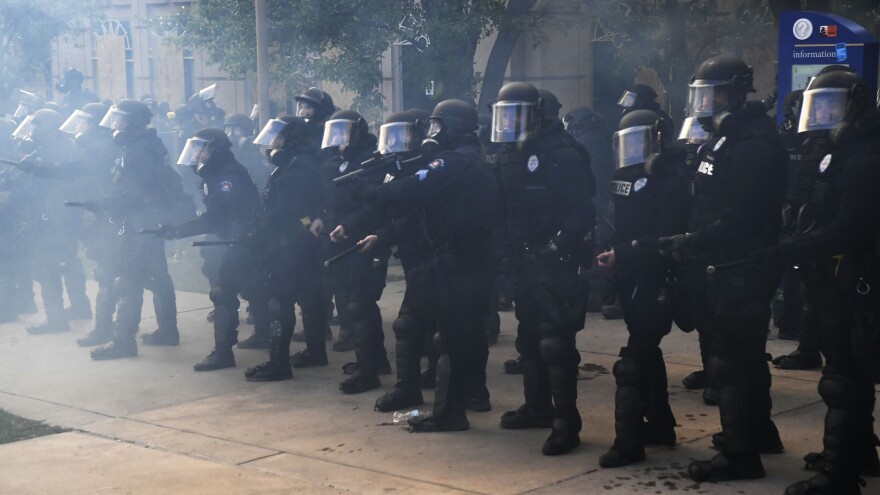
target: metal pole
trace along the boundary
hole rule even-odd
[[[255,0],[256,30],[257,62],[258,95],[259,113],[259,119],[261,128],[267,123],[270,117],[269,78],[268,43],[266,21],[266,0]]]
[[[391,66],[392,88],[392,111],[396,112],[403,111],[402,76],[402,62],[400,45],[394,42],[391,46]]]

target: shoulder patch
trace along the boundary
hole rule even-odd
[[[648,178],[644,177],[637,179],[633,184],[633,192],[637,192],[639,191],[646,186],[647,182],[648,182]]]
[[[527,163],[527,168],[529,172],[535,172],[539,166],[540,164],[538,157],[535,155],[531,155],[528,160]]]
[[[827,154],[821,161],[818,169],[820,173],[824,173],[829,167],[831,163],[832,156],[831,154]]]
[[[610,184],[611,193],[616,195],[629,196],[632,189],[633,184],[629,182],[624,181],[612,180]]]
[[[444,160],[439,158],[434,160],[429,164],[429,167],[433,170],[435,170],[443,167],[445,164]]]
[[[340,173],[344,173],[348,167],[349,163],[348,161],[344,161],[339,165],[338,169]]]
[[[233,188],[233,184],[230,180],[225,180],[220,183],[220,190],[224,192],[231,192]]]

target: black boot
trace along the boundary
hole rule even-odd
[[[753,443],[748,406],[747,388],[741,383],[748,380],[746,366],[736,366],[726,359],[714,357],[710,359],[708,368],[711,384],[717,392],[719,410],[724,439],[724,450],[709,461],[693,461],[688,468],[691,479],[700,482],[763,478],[765,474],[757,448]]]
[[[503,414],[500,421],[501,427],[505,429],[546,428],[551,428],[556,413],[552,403],[547,366],[542,362],[540,363],[533,359],[523,359],[521,360],[523,372],[523,386],[525,403],[514,411],[508,411]]]
[[[113,332],[113,314],[116,308],[116,300],[111,288],[106,286],[111,284],[102,283],[96,296],[95,307],[95,328],[84,337],[77,340],[78,346],[88,347],[105,344],[112,340]]]
[[[113,339],[108,343],[102,346],[92,350],[90,355],[93,360],[110,360],[137,356],[137,346],[134,333],[125,334],[121,334],[117,331],[114,335]]]
[[[708,379],[708,375],[705,370],[699,370],[691,373],[682,380],[682,383],[686,389],[693,390],[702,389],[707,387],[709,383]]]
[[[308,349],[292,354],[290,358],[290,365],[294,368],[302,368],[322,366],[326,366],[328,363],[328,358],[326,354],[316,354]]]
[[[398,382],[394,387],[385,394],[377,399],[374,406],[374,410],[381,412],[388,412],[396,410],[406,409],[421,405],[425,402],[418,384],[409,385],[404,382]]]
[[[198,372],[205,371],[211,371],[226,368],[235,367],[236,365],[232,349],[237,341],[237,336],[238,316],[237,312],[226,306],[216,306],[214,313],[214,330],[215,346],[211,353],[202,361],[193,366],[194,370]]]
[[[70,332],[70,327],[67,319],[60,318],[58,319],[50,320],[36,325],[28,326],[26,329],[27,333],[31,335],[41,335],[57,333]]]
[[[151,333],[146,333],[141,336],[142,342],[144,345],[165,346],[175,346],[179,345],[179,330],[175,327],[170,329],[165,329],[161,328]]]
[[[441,354],[438,359],[434,407],[431,416],[412,418],[408,420],[411,432],[429,432],[462,431],[469,429],[469,425],[462,397],[459,397],[460,392],[452,389],[457,386],[452,381],[452,371],[450,359],[448,354]]]
[[[247,338],[237,343],[237,347],[241,349],[269,349],[269,331],[268,326],[262,327],[255,326],[253,333]]]
[[[645,398],[639,386],[642,380],[642,369],[626,347],[620,350],[621,358],[614,364],[613,371],[617,386],[615,396],[615,429],[616,437],[610,451],[600,457],[599,462],[600,466],[606,468],[625,466],[645,459],[643,420],[645,409]]]
[[[246,339],[238,342],[237,347],[241,349],[269,349],[270,320],[267,301],[261,297],[256,297],[252,300],[249,300],[248,312],[248,319],[253,320],[254,328],[252,335]]]
[[[665,363],[661,350],[657,347],[647,358],[645,367],[648,371],[642,374],[643,388],[646,401],[645,445],[661,445],[671,447],[677,445],[677,437],[675,432],[676,420],[669,404],[668,381]]]
[[[572,345],[571,351],[575,355],[562,362],[548,363],[548,374],[556,415],[552,426],[553,430],[550,436],[545,442],[541,452],[547,456],[560,455],[568,452],[580,444],[579,433],[582,426],[581,418],[576,404],[577,394],[577,365],[579,361],[579,355]]]
[[[280,323],[275,321],[270,337],[269,361],[251,368],[245,371],[245,376],[247,381],[256,382],[261,382],[287,380],[292,378],[292,372],[290,364],[290,355],[289,351],[290,343],[290,339],[293,332],[293,325],[285,325],[288,327],[284,329]]]
[[[346,394],[356,394],[361,393],[381,387],[381,383],[377,374],[364,372],[364,371],[359,370],[355,372],[348,378],[339,384],[339,390]]]

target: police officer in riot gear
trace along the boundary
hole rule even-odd
[[[711,134],[711,139],[701,150],[696,180],[697,191],[688,233],[661,239],[663,251],[678,259],[704,255],[716,264],[743,259],[775,240],[780,230],[779,216],[785,185],[786,157],[772,121],[761,102],[747,102],[747,93],[754,92],[752,68],[740,59],[730,56],[716,56],[698,66],[690,84],[688,115],[696,117]],[[759,478],[765,475],[759,452],[781,452],[783,447],[771,418],[770,376],[765,349],[769,319],[769,305],[781,274],[774,262],[761,261],[714,274],[713,298],[696,307],[712,333],[713,346],[708,366],[710,381],[717,393],[722,432],[714,441],[721,452],[709,461],[694,461],[689,467],[690,476],[697,481],[715,481],[746,478]],[[696,273],[705,273],[706,263],[692,263]]]
[[[192,95],[187,102],[187,105],[193,113],[195,120],[199,123],[200,128],[209,127],[218,129],[222,129],[224,120],[225,112],[216,105],[215,98],[216,83],[209,86]]]
[[[625,90],[618,102],[619,106],[623,107],[623,116],[630,112],[642,109],[650,110],[661,116],[664,120],[668,129],[674,129],[674,122],[671,118],[660,106],[656,100],[658,96],[656,92],[651,86],[644,84],[635,84]],[[666,137],[671,143],[674,138],[673,131]]]
[[[95,103],[99,101],[98,97],[89,90],[82,88],[83,80],[83,76],[81,72],[74,68],[70,67],[63,71],[59,83],[56,84],[56,89],[63,94],[61,105],[63,115],[68,116],[78,109],[89,103]]]
[[[268,164],[257,146],[253,144],[253,124],[249,117],[240,113],[234,113],[227,116],[224,121],[225,132],[232,144],[232,151],[236,160],[246,168],[258,190],[262,190],[267,183],[270,172]]]
[[[170,199],[169,194],[172,184],[178,177],[168,164],[168,153],[154,129],[147,127],[152,116],[144,103],[133,100],[122,100],[110,108],[100,124],[113,130],[113,141],[123,149],[123,156],[116,170],[110,195],[87,203],[91,211],[106,211],[120,222],[121,240],[119,270],[114,283],[114,291],[117,298],[117,312],[113,338],[109,343],[93,350],[91,356],[95,361],[137,356],[137,346],[135,338],[141,318],[144,288],[153,291],[158,330],[144,337],[144,344],[161,345],[177,345],[179,340],[176,313],[176,297],[172,280],[168,272],[163,241],[157,237],[140,234],[140,229],[150,229],[161,223],[163,211]]]
[[[322,141],[324,132],[324,125],[327,120],[336,110],[332,99],[326,92],[314,87],[310,87],[301,94],[295,97],[296,105],[296,116],[300,117],[308,123],[314,146],[319,147]]]
[[[207,128],[201,130],[189,139],[178,160],[178,165],[190,167],[202,179],[203,199],[206,209],[197,219],[176,226],[162,225],[156,235],[169,240],[210,233],[222,239],[241,240],[253,230],[260,203],[258,191],[244,166],[236,160],[232,152],[232,143],[224,132],[217,129]],[[194,371],[208,371],[236,366],[232,348],[237,341],[239,293],[249,301],[256,334],[268,335],[269,329],[267,298],[263,273],[257,266],[255,253],[251,245],[236,244],[223,251],[217,282],[210,290],[210,297],[214,305],[214,349],[204,360],[194,365]]]
[[[345,393],[360,393],[377,388],[381,385],[378,376],[380,370],[389,368],[384,342],[381,314],[377,303],[385,286],[389,253],[385,251],[365,253],[356,253],[330,267],[337,304],[342,303],[340,313],[342,325],[350,328],[354,339],[355,347],[356,367],[349,366],[348,371],[352,371],[351,376],[340,384],[340,390]],[[334,227],[330,233],[330,238],[334,245],[328,254],[335,255],[344,249],[347,240],[362,239],[368,232],[358,232],[354,230],[357,223],[356,219],[367,205],[351,197],[349,186],[333,184],[333,179],[357,169],[376,150],[377,138],[368,131],[367,124],[361,115],[351,110],[344,110],[333,114],[326,123],[322,147],[325,151],[325,160],[321,168],[325,185],[325,211],[322,219],[325,225]]]
[[[77,185],[82,188],[81,196],[87,198],[103,197],[110,194],[115,169],[122,154],[121,148],[114,143],[110,129],[99,125],[109,108],[101,103],[90,103],[74,111],[60,129],[73,137],[80,151],[79,162],[64,164],[64,176],[78,179]],[[113,334],[113,317],[116,307],[116,297],[113,291],[113,282],[118,272],[119,244],[121,237],[117,234],[120,226],[105,210],[94,214],[92,219],[87,218],[81,236],[86,256],[95,262],[94,277],[99,286],[95,300],[94,327],[86,336],[77,340],[79,346],[94,346],[109,343]]]
[[[91,319],[92,315],[90,303],[85,291],[85,272],[77,254],[81,212],[63,207],[64,198],[74,199],[78,189],[75,181],[67,180],[60,169],[77,156],[78,151],[73,141],[59,129],[64,120],[57,111],[43,108],[25,119],[12,135],[33,146],[34,151],[23,158],[19,169],[34,176],[36,190],[29,208],[29,217],[21,219],[31,232],[33,271],[36,280],[40,282],[42,298],[47,319],[45,323],[27,328],[29,333],[36,334],[60,332],[69,330],[68,318]],[[66,311],[63,306],[62,292],[65,287],[72,306]]]
[[[820,349],[827,360],[817,390],[828,408],[824,423],[823,452],[806,456],[807,468],[820,473],[810,479],[796,483],[787,489],[786,495],[825,494],[861,494],[859,476],[878,476],[880,465],[876,449],[877,438],[873,433],[874,383],[880,369],[877,357],[880,352],[879,299],[877,288],[880,278],[880,228],[876,216],[879,207],[877,189],[880,179],[877,163],[880,156],[880,113],[874,107],[869,88],[856,74],[833,69],[812,79],[804,92],[798,130],[815,143],[803,160],[814,167],[802,166],[799,183],[812,189],[790,234],[783,238],[782,251],[791,250],[795,261],[805,269],[806,295],[818,325]],[[810,183],[803,177],[813,177]]]
[[[421,234],[430,247],[430,256],[408,276],[408,292],[436,318],[440,344],[440,355],[437,366],[434,408],[431,416],[408,420],[413,432],[459,431],[470,428],[466,413],[466,377],[486,371],[480,350],[488,348],[483,323],[491,287],[492,217],[494,185],[490,170],[480,162],[480,146],[475,132],[478,128],[478,117],[474,104],[459,100],[445,100],[436,106],[428,122],[427,138],[422,144],[420,154],[427,159],[423,168],[412,175],[379,185],[369,185],[356,192],[370,203],[380,207],[402,207],[416,209],[422,226]]]
[[[525,404],[515,411],[506,412],[501,419],[502,428],[552,427],[552,432],[542,448],[545,455],[565,454],[580,443],[581,418],[577,408],[577,366],[581,358],[575,346],[576,333],[584,326],[588,293],[585,280],[578,274],[583,256],[593,257],[584,251],[585,243],[595,223],[595,211],[592,203],[595,187],[588,154],[566,133],[559,119],[542,119],[542,101],[537,90],[530,84],[516,82],[502,87],[493,105],[492,142],[504,144],[498,154],[497,167],[504,204],[510,245],[515,257],[517,284],[515,298],[515,309],[518,322],[516,347],[523,357],[523,377]]]
[[[285,116],[268,122],[255,140],[255,144],[266,147],[266,154],[271,164],[276,166],[263,193],[263,209],[251,239],[262,251],[261,256],[268,277],[270,321],[278,321],[279,325],[270,335],[269,361],[247,370],[245,374],[247,381],[276,381],[292,378],[290,344],[296,322],[295,304],[300,303],[306,336],[306,353],[312,366],[327,364],[324,336],[325,317],[321,288],[319,283],[321,268],[319,257],[318,219],[323,208],[323,191],[319,169],[320,158],[311,143],[307,123],[299,117]]]
[[[673,321],[673,268],[671,260],[660,257],[655,246],[650,240],[686,230],[690,211],[689,183],[678,171],[677,161],[684,159],[680,150],[663,145],[669,140],[662,135],[670,131],[662,117],[649,110],[637,110],[627,113],[621,120],[618,132],[614,134],[614,156],[616,168],[610,186],[614,204],[616,230],[610,241],[612,249],[599,255],[600,265],[613,266],[620,301],[629,334],[627,346],[620,349],[620,358],[613,367],[617,388],[615,399],[615,441],[609,452],[599,458],[602,467],[617,467],[644,460],[646,444],[676,445],[675,420],[669,405],[665,365],[659,343],[671,329]]]

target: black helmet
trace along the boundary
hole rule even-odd
[[[88,103],[80,109],[74,111],[60,127],[61,131],[78,136],[89,133],[99,127],[99,123],[107,113],[109,107],[100,103]]]
[[[109,107],[101,103],[88,103],[81,108],[81,110],[95,117],[100,120],[104,117],[109,109]]]
[[[618,102],[618,105],[628,110],[634,110],[646,108],[655,102],[657,95],[656,91],[651,86],[644,84],[635,84],[625,90]]]
[[[305,120],[299,117],[287,115],[270,120],[264,127],[255,139],[254,144],[265,147],[270,150],[295,149],[309,145],[310,130]]]
[[[310,87],[302,93],[294,98],[297,103],[296,115],[307,121],[315,119],[322,122],[327,116],[332,114],[335,110],[332,100],[325,92],[315,87]]]
[[[563,122],[567,130],[571,130],[574,128],[583,126],[588,127],[599,125],[602,123],[602,117],[590,108],[585,106],[581,106],[573,109],[566,114],[563,118]]]
[[[538,90],[543,106],[543,116],[558,119],[561,108],[561,104],[555,94],[548,90],[544,89],[540,89]]]
[[[228,137],[239,139],[243,137],[248,137],[253,135],[253,123],[248,116],[240,113],[234,113],[227,116],[224,121],[224,126],[226,134]]]
[[[421,115],[417,112],[407,111],[393,113],[386,118],[380,129],[378,141],[378,151],[383,154],[402,153],[411,152],[418,148],[424,137],[423,126],[420,125],[420,119]]]
[[[75,68],[69,67],[62,72],[59,83],[55,85],[57,90],[62,93],[68,93],[72,88],[81,86],[84,79],[82,73]]]
[[[344,147],[356,145],[363,141],[369,133],[369,129],[365,120],[358,112],[351,110],[343,110],[335,113],[325,122],[324,133],[321,148],[325,148]]]
[[[177,161],[177,165],[193,167],[195,172],[201,175],[206,171],[211,169],[217,158],[229,157],[232,144],[224,132],[218,129],[210,128],[204,128],[195,133],[192,137],[188,139]]]
[[[181,125],[185,124],[193,119],[193,113],[189,106],[185,104],[176,107],[173,113],[174,114],[172,119],[175,124]]]
[[[666,134],[672,130],[667,128],[664,121],[659,115],[652,111],[644,109],[630,111],[622,117],[618,126],[619,130],[613,136],[613,160],[615,168],[619,168],[644,163],[650,174],[650,166],[663,150],[663,144],[666,139]]]
[[[871,91],[866,83],[856,74],[840,70],[835,70],[818,76],[812,80],[803,94],[803,102],[799,120],[798,132],[803,132],[829,130],[845,127],[855,122],[864,114],[866,110],[874,108]]]
[[[52,133],[57,132],[64,120],[61,114],[56,111],[44,108],[36,111],[33,115],[28,115],[15,130],[12,135],[13,138],[23,141],[30,141],[39,145],[44,143],[44,139]]]
[[[740,109],[745,105],[747,93],[755,92],[753,84],[753,69],[742,60],[736,57],[725,55],[711,58],[703,62],[697,69],[691,79],[689,86],[689,98],[687,116],[702,118],[708,118],[724,112],[732,112]]]
[[[491,141],[497,143],[510,143],[528,140],[535,136],[539,128],[542,108],[540,93],[533,85],[521,82],[513,82],[505,85],[501,88],[496,99],[492,104],[492,124]]]
[[[149,124],[152,117],[152,114],[144,103],[136,100],[123,99],[112,106],[106,114],[100,124],[102,126],[107,127],[114,131],[120,130],[127,131],[132,131],[144,128]]]
[[[58,112],[54,110],[46,108],[38,110],[33,114],[32,123],[38,127],[44,127],[48,129],[57,129],[60,127],[64,120],[63,116]]]
[[[213,117],[218,110],[215,101],[216,83],[200,90],[199,92],[192,95],[187,102],[187,104],[192,112],[195,114],[205,115]]]

